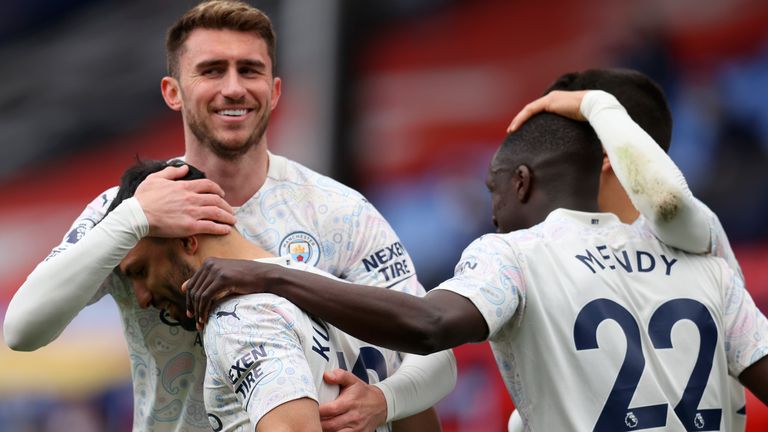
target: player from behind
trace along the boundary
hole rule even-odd
[[[742,275],[741,269],[730,246],[727,236],[717,216],[704,204],[691,195],[681,174],[670,158],[639,135],[646,133],[666,152],[671,147],[672,115],[661,87],[647,76],[637,71],[626,69],[591,69],[586,71],[563,74],[551,85],[544,96],[528,104],[511,123],[508,132],[512,132],[534,114],[545,111],[555,113],[577,120],[588,120],[598,134],[605,147],[615,155],[615,148],[623,140],[646,141],[649,145],[637,148],[644,163],[633,166],[640,173],[650,177],[662,167],[673,168],[670,172],[678,179],[675,193],[684,198],[679,203],[680,209],[672,219],[660,217],[649,201],[633,190],[627,193],[621,183],[631,181],[626,171],[615,172],[607,154],[602,165],[598,202],[601,210],[616,214],[622,222],[637,225],[640,229],[649,230],[663,242],[689,252],[704,253],[723,258],[734,272]],[[616,100],[603,96],[598,96],[600,106],[590,111],[612,110],[619,115],[618,122],[615,116],[598,115],[593,118],[585,118],[580,108],[584,93],[573,93],[590,89],[603,90],[615,96]],[[731,409],[735,414],[728,430],[744,430],[746,425],[746,412],[744,391],[738,380],[731,380],[734,388]],[[519,417],[510,419],[510,432],[523,430]],[[623,109],[637,125],[632,124],[623,114]]]
[[[493,215],[499,227],[515,232],[485,235],[465,249],[454,276],[421,298],[345,284],[315,275],[288,271],[273,265],[224,260],[201,267],[187,286],[197,310],[207,291],[221,283],[231,286],[245,284],[284,296],[299,306],[364,340],[401,351],[426,353],[470,342],[489,340],[502,376],[528,430],[552,431],[567,430],[718,430],[731,423],[729,376],[737,377],[766,404],[768,397],[768,322],[755,306],[740,279],[721,259],[688,254],[666,246],[644,229],[624,224],[612,214],[598,212],[597,200],[602,154],[600,143],[588,125],[548,113],[536,115],[508,137],[491,160],[487,182],[492,195]],[[658,176],[643,186],[666,187],[669,177]],[[582,109],[589,112],[594,101],[586,97]]]
[[[401,365],[401,356],[395,352],[370,345],[345,334],[321,321],[311,317],[286,300],[271,294],[255,294],[227,298],[212,312],[211,323],[203,332],[203,345],[208,358],[204,387],[205,405],[213,431],[320,430],[319,402],[333,401],[339,393],[338,387],[323,383],[323,374],[337,368],[349,370],[366,382],[379,382],[393,373]],[[247,259],[254,259],[334,277],[308,265],[296,263],[290,256],[278,258],[245,239],[236,229],[225,235],[201,235],[178,238],[144,237],[121,261],[119,269],[129,278],[140,295],[137,300],[142,308],[156,307],[167,310],[170,316],[188,330],[195,331],[195,322],[185,316],[185,297],[180,287],[208,259],[213,257]],[[134,195],[136,189],[148,175],[169,166],[167,162],[149,161],[134,166],[124,173],[118,193],[111,205],[109,212]],[[439,424],[429,411],[394,423],[394,430],[439,430]],[[189,173],[183,180],[204,179],[203,173],[190,166]],[[376,430],[390,430],[389,424]],[[446,384],[452,387],[449,376]]]
[[[176,238],[203,233],[224,234],[235,224],[244,237],[276,255],[291,254],[295,258],[343,278],[416,295],[425,295],[409,255],[386,220],[362,195],[350,188],[268,150],[267,133],[270,115],[281,95],[282,81],[274,74],[276,38],[270,19],[262,12],[241,1],[212,0],[200,3],[188,11],[169,29],[166,45],[168,75],[161,80],[161,92],[168,107],[180,113],[184,128],[184,160],[204,170],[209,178],[180,183],[173,180],[186,174],[186,167],[171,167],[154,174],[139,186],[136,195],[105,217],[105,212],[116,191],[107,190],[86,207],[58,247],[34,269],[9,304],[3,329],[5,341],[13,350],[35,350],[53,341],[82,309],[108,293],[118,304],[131,361],[134,412],[133,429],[139,431],[206,431],[210,429],[203,405],[202,386],[206,360],[197,332],[180,331],[178,323],[156,308],[142,309],[138,303],[147,293],[136,291],[129,280],[115,267],[144,236]],[[408,414],[413,400],[435,402],[445,395],[433,394],[435,377],[452,374],[444,361],[430,356],[416,359],[421,373],[406,375],[403,369],[377,386],[362,385],[359,381],[349,382],[338,401],[322,406],[323,426],[335,431],[348,426],[359,431]],[[364,260],[378,260],[376,269],[368,268]],[[339,375],[351,380],[350,374]]]

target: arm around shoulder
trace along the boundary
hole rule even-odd
[[[108,216],[78,239],[67,239],[49,258],[38,265],[15,294],[9,305],[4,322],[4,340],[12,350],[31,351],[40,348],[55,339],[79,312],[96,296],[101,285],[128,252],[147,233],[148,227],[141,208],[135,200],[126,200]],[[80,222],[88,217],[82,216],[75,224],[74,229],[86,229]]]
[[[671,246],[695,253],[710,252],[711,232],[710,219],[695,200],[682,173],[672,160],[652,138],[633,121],[615,97],[603,91],[594,90],[587,92],[582,101],[580,109],[594,129],[603,145],[613,170],[636,209],[649,221],[654,232],[661,241]]]

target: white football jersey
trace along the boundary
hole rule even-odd
[[[276,256],[291,255],[295,261],[312,265],[334,275],[356,283],[386,287],[411,294],[423,296],[425,292],[417,279],[412,261],[389,224],[365,198],[353,189],[283,157],[270,154],[268,174],[265,183],[255,195],[242,206],[236,209],[237,227],[244,236]],[[134,430],[144,432],[171,431],[182,432],[211,430],[202,399],[206,360],[200,335],[183,329],[166,314],[154,308],[140,309],[128,280],[114,271],[105,281],[93,302],[109,292],[118,303],[130,356],[134,399]],[[89,204],[64,237],[63,242],[52,251],[49,259],[77,242],[102,219],[118,189],[112,187]]]
[[[725,260],[729,267],[743,279],[743,274],[736,258],[724,229],[717,215],[702,202],[694,197],[694,199],[700,211],[707,215],[710,222],[710,253],[712,256],[719,257]],[[730,418],[731,422],[729,427],[725,427],[724,430],[735,432],[746,430],[746,402],[744,386],[735,377],[729,381],[732,388],[731,395],[731,405],[730,409],[733,414]],[[651,230],[650,223],[641,215],[634,223],[643,229]]]
[[[576,212],[559,209],[551,213],[544,222],[529,229],[506,234],[485,235],[471,244],[464,252],[454,277],[436,288],[450,290],[470,299],[482,314],[489,328],[489,338],[500,372],[523,419],[525,429],[539,431],[572,430],[616,431],[621,430],[717,430],[732,423],[730,376],[736,377],[747,367],[768,354],[768,323],[744,288],[740,277],[721,259],[688,254],[666,247],[640,225],[624,225],[613,214]]]
[[[313,318],[284,298],[269,294],[252,294],[225,300],[213,311],[204,332],[204,344],[208,357],[208,363],[204,386],[205,404],[213,431],[253,431],[263,415],[283,403],[300,398],[310,398],[320,403],[331,401],[339,394],[338,386],[329,386],[323,380],[323,373],[338,368],[351,371],[361,379],[369,383],[379,382],[393,373],[402,361],[398,353],[371,345],[346,334],[321,320]],[[306,265],[291,263],[291,256],[260,261],[274,263],[332,277]],[[382,432],[390,430],[390,425],[383,425],[376,430]]]

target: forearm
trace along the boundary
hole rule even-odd
[[[650,222],[655,234],[663,243],[694,253],[708,252],[711,244],[710,221],[697,205],[680,170],[658,144],[630,118],[624,109],[613,96],[601,91],[589,91],[581,103],[581,111],[591,124],[601,141],[615,173],[636,209]]]
[[[739,376],[739,381],[755,395],[763,404],[768,405],[768,356],[765,356],[744,370]]]
[[[434,338],[440,329],[440,311],[425,298],[379,288],[347,283],[310,273],[275,266],[264,286],[266,290],[286,298],[308,312],[321,318],[351,335],[379,346],[405,352],[426,353],[438,351]]]
[[[134,200],[128,200],[97,225],[79,241],[59,254],[39,264],[12,298],[7,311],[4,324],[4,339],[11,349],[25,351],[34,350],[51,342],[95,295],[104,280],[128,252],[149,229],[139,204]]]
[[[411,354],[405,355],[402,363],[394,375],[385,380],[374,385],[381,389],[387,402],[387,421],[399,420],[421,412],[433,406],[453,390],[456,383],[457,373],[455,357],[450,349],[425,356]]]
[[[417,414],[392,423],[392,432],[438,432],[442,430],[438,415],[434,407]]]

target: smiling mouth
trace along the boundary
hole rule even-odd
[[[253,110],[251,109],[242,108],[240,109],[231,109],[215,110],[216,114],[227,117],[239,117],[244,116],[251,111]]]

